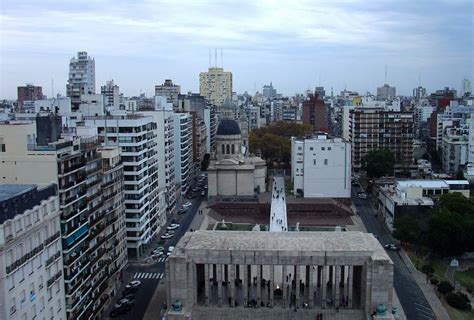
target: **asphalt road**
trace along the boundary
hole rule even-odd
[[[135,320],[142,319],[147,309],[154,292],[160,281],[163,281],[165,274],[165,257],[159,259],[155,262],[150,264],[145,264],[137,262],[130,262],[124,272],[126,276],[131,279],[136,279],[142,282],[139,289],[135,294],[135,304],[132,311],[120,317],[113,319]],[[164,244],[158,244],[159,237],[150,248],[147,253],[148,255],[155,248],[162,245],[167,252],[169,246],[175,246],[180,239],[189,229],[191,223],[204,197],[199,194],[195,199],[183,199],[184,202],[188,201],[192,203],[192,207],[187,210],[185,214],[174,214],[168,223],[169,226],[173,217],[180,224],[180,228],[175,230],[175,235],[172,239],[166,240]],[[110,307],[106,315],[108,317],[110,311]],[[166,232],[162,231],[163,235]]]
[[[408,320],[425,320],[434,319],[434,315],[430,306],[426,300],[421,290],[410,273],[398,252],[387,250],[387,252],[394,264],[394,287]],[[363,190],[359,187],[352,187],[352,200],[357,209],[360,216],[368,232],[378,236],[379,241],[383,245],[395,242],[389,232],[375,216],[375,211],[370,204],[371,198],[364,200],[358,198],[357,193]]]

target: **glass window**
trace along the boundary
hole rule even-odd
[[[328,165],[328,159],[324,159],[324,165]]]

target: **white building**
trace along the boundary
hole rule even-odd
[[[107,81],[105,85],[101,87],[101,93],[105,98],[105,106],[109,107],[113,107],[114,109],[118,110],[120,106],[120,93],[119,86],[114,84],[114,80],[109,80],[111,81]]]
[[[469,187],[469,182],[466,180],[404,180],[402,181],[397,181],[395,185],[389,185],[381,187],[378,193],[377,202],[378,208],[389,230],[393,231],[396,219],[403,215],[409,214],[415,218],[428,214],[431,214],[434,203],[433,199],[437,199],[443,195],[449,193],[458,192],[469,198],[470,194]]]
[[[95,94],[95,60],[88,56],[87,52],[78,52],[77,57],[71,58],[69,66],[69,75],[68,82],[66,90],[67,92],[67,96],[71,98],[72,107],[75,112],[79,107],[81,96],[83,94]]]
[[[60,225],[59,201],[55,185],[49,185],[41,188],[35,185],[13,184],[1,184],[0,189],[0,207],[2,207],[2,213],[0,217],[0,259],[2,267],[0,269],[0,319],[51,319],[66,320],[66,310]]]
[[[458,128],[446,128],[446,129],[443,135],[441,148],[442,154],[442,164],[444,173],[454,174],[458,172],[462,167],[466,166],[468,162],[469,149],[469,133],[466,129]]]
[[[172,103],[174,107],[178,105],[178,97],[181,92],[180,90],[180,86],[173,83],[171,79],[166,79],[164,83],[161,85],[156,85],[155,88],[155,96],[158,96],[165,97],[168,103]]]
[[[396,96],[396,88],[394,87],[390,87],[388,84],[384,84],[382,87],[378,87],[377,90],[377,99],[380,100],[391,100],[395,98]]]
[[[177,185],[181,188],[181,193],[185,194],[188,190],[190,186],[192,169],[193,169],[192,131],[192,124],[193,118],[191,114],[187,113],[173,113],[174,137],[175,167],[175,176]]]
[[[340,138],[329,138],[327,135],[323,134],[310,138],[302,139],[292,138],[291,153],[291,159],[292,175],[294,194],[300,194],[305,197],[330,198],[351,198],[351,145]]]
[[[97,128],[98,134],[106,145],[117,145],[121,147],[121,154],[124,167],[124,191],[127,239],[127,246],[129,254],[140,256],[166,222],[165,186],[160,186],[158,179],[158,167],[157,126],[152,117],[139,114],[129,115],[117,115],[105,117],[85,117],[83,122],[85,127]]]
[[[42,100],[38,100],[34,101],[35,113],[37,113],[45,111],[56,112],[56,109],[59,114],[64,115],[71,113],[71,99],[68,97],[63,97],[59,96],[55,98]]]
[[[82,94],[80,98],[79,112],[85,116],[101,116],[105,114],[105,107],[106,105],[105,96],[101,94]]]

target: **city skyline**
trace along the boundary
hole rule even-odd
[[[449,86],[459,91],[463,77],[472,80],[473,70],[472,21],[472,1],[401,2],[385,1],[381,3],[364,4],[358,1],[322,2],[299,1],[289,4],[279,1],[213,3],[206,1],[144,1],[136,3],[123,0],[113,7],[109,0],[93,3],[46,1],[39,7],[36,1],[23,0],[3,4],[1,15],[2,61],[0,97],[10,99],[16,97],[16,87],[28,83],[42,86],[44,94],[51,96],[51,79],[54,79],[54,93],[65,94],[68,63],[77,51],[87,51],[97,64],[97,87],[113,78],[127,97],[142,92],[152,97],[154,86],[169,78],[181,86],[183,92],[199,90],[199,73],[209,68],[209,49],[214,63],[214,48],[218,48],[217,65],[221,65],[220,48],[223,48],[224,68],[234,74],[234,92],[262,92],[262,85],[272,82],[279,93],[289,95],[322,85],[329,94],[331,86],[336,93],[345,88],[363,93],[367,91],[375,93],[377,87],[385,83],[384,70],[388,64],[388,83],[396,87],[399,94],[410,95],[419,82],[430,92]]]

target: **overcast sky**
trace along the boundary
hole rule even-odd
[[[386,1],[316,0],[237,0],[214,1],[194,0],[108,0],[95,1],[73,0],[1,0],[0,25],[1,68],[0,98],[16,98],[16,86],[28,83],[42,85],[44,94],[51,95],[53,78],[55,93],[65,94],[69,59],[79,51],[87,51],[96,61],[96,88],[113,78],[125,95],[133,95],[144,92],[152,96],[154,86],[169,78],[181,86],[183,92],[198,91],[198,74],[209,67],[209,49],[212,49],[214,65],[214,48],[223,48],[224,68],[233,72],[234,91],[252,93],[271,81],[278,91],[289,95],[322,84],[329,94],[332,86],[335,93],[343,89],[376,92],[376,87],[384,83],[384,68],[388,65],[388,83],[397,87],[397,93],[408,95],[417,84],[421,74],[421,84],[431,91],[450,85],[459,91],[463,77],[473,79],[473,28],[473,0],[400,0]],[[221,65],[219,49],[217,65]]]

